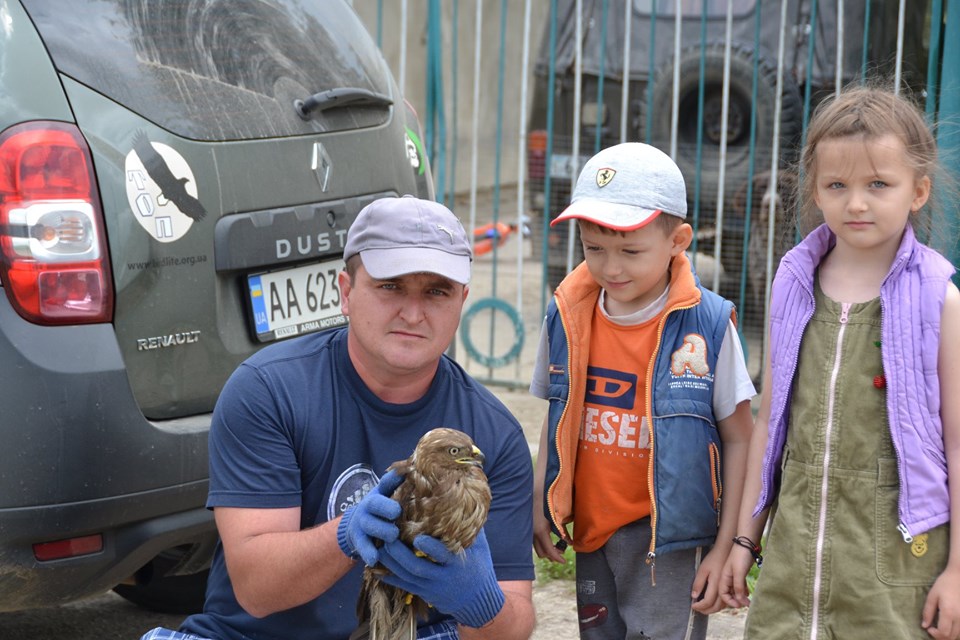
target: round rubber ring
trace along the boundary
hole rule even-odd
[[[497,368],[507,365],[518,358],[522,350],[525,334],[524,326],[520,315],[512,305],[498,298],[484,298],[472,305],[464,315],[461,322],[461,340],[469,356],[483,365],[492,368]],[[500,312],[506,315],[513,325],[514,333],[514,341],[510,349],[502,355],[497,356],[481,354],[470,337],[471,322],[478,313],[488,309],[495,313]]]

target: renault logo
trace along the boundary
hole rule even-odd
[[[327,192],[329,185],[329,179],[332,167],[332,163],[328,154],[323,144],[319,142],[315,142],[312,150],[311,167],[318,181],[321,191]]]

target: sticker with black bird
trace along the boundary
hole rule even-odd
[[[184,236],[194,222],[202,219],[208,214],[198,198],[197,184],[192,170],[181,154],[166,144],[150,141],[144,130],[136,130],[132,140],[133,149],[126,156],[125,167],[127,196],[132,212],[142,226],[157,240],[163,242],[172,242]]]

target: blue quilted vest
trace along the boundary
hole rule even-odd
[[[661,338],[651,368],[645,366],[643,374],[652,370],[652,380],[647,381],[646,417],[651,427],[651,472],[648,478],[638,478],[637,482],[648,482],[651,495],[651,523],[654,533],[649,554],[712,544],[716,537],[722,493],[721,444],[713,411],[713,377],[718,353],[733,311],[733,304],[701,286],[682,253],[673,263],[670,297],[660,324]],[[566,279],[549,305],[546,318],[550,356],[547,469],[544,510],[556,533],[569,541],[561,526],[576,518],[572,511],[573,477],[578,436],[582,418],[590,326],[600,291],[583,264]],[[707,375],[696,374],[683,366],[683,354],[695,346],[699,353],[705,346]]]

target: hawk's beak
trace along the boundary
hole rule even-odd
[[[472,456],[458,459],[457,462],[482,467],[485,461],[485,457],[481,450],[475,445],[473,445],[471,450]]]

